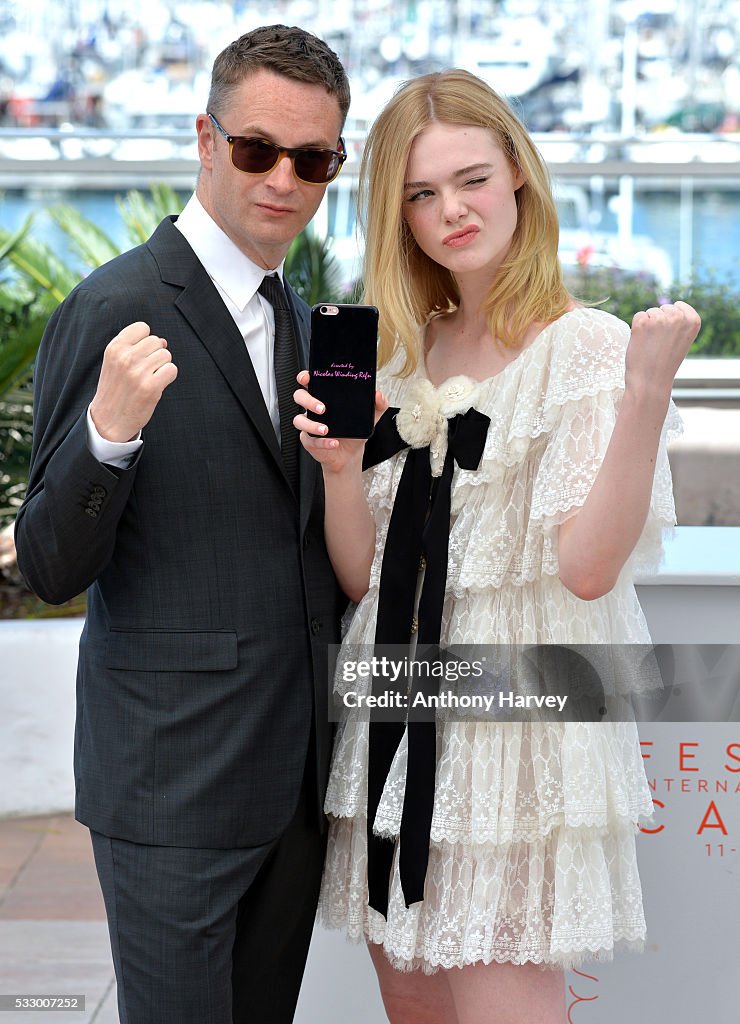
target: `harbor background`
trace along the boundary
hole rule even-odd
[[[218,0],[0,0],[0,226],[15,230],[33,211],[35,236],[65,250],[66,241],[42,211],[51,203],[68,202],[84,212],[122,244],[125,238],[113,196],[163,180],[188,195],[198,169],[193,118],[205,105],[210,64],[218,51],[239,34],[262,23],[300,24],[322,36],[334,47],[348,69],[353,95],[347,126],[350,160],[330,190],[316,228],[331,237],[348,283],[358,272],[361,241],[355,234],[354,189],[358,161],[368,124],[401,80],[455,64],[476,72],[505,95],[531,130],[553,172],[563,225],[561,251],[565,265],[576,265],[586,251],[593,264],[652,274],[665,290],[694,276],[740,284],[740,2],[719,0],[445,0],[345,0],[280,0],[266,4]]]

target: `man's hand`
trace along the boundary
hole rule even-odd
[[[149,325],[143,322],[136,322],[123,329],[106,347],[96,393],[89,409],[97,431],[104,439],[115,442],[124,442],[134,439],[138,433],[149,421],[166,387],[174,381],[178,373],[165,339],[149,334]]]

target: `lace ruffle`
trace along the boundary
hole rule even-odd
[[[438,760],[431,839],[438,842],[502,845],[536,841],[558,828],[587,829],[602,834],[616,821],[632,826],[652,816],[653,804],[647,784],[634,723],[498,723],[469,721],[438,724]],[[325,808],[328,814],[345,819],[366,813],[367,723],[352,720],[343,723],[337,738]],[[404,736],[391,767],[374,823],[375,833],[391,838],[399,834],[405,784],[407,747]]]
[[[351,939],[380,943],[391,964],[402,971],[420,968],[427,973],[477,962],[531,962],[553,967],[571,967],[589,959],[611,959],[616,946],[642,947],[646,932],[632,830],[615,822],[607,834],[559,828],[543,838],[498,846],[431,843],[424,900],[406,909],[395,864],[387,920],[366,905],[366,834],[364,817],[333,820],[319,906],[320,920],[329,927],[343,927]]]

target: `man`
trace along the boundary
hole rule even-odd
[[[297,367],[307,365],[307,307],[279,282],[288,245],[310,220],[344,157],[340,134],[349,103],[348,82],[339,60],[323,42],[299,29],[274,26],[254,30],[227,47],[215,60],[208,110],[196,119],[201,167],[196,192],[179,218],[164,220],[148,242],[94,272],[71,294],[50,319],[37,363],[35,443],[28,492],[15,531],[21,570],[38,595],[56,604],[89,587],[78,673],[75,754],[77,818],[89,827],[107,911],[123,1024],[265,1024],[292,1021],[316,906],[324,846],[321,804],[329,758],[326,643],[336,641],[341,602],[323,542],[323,492],[316,464],[297,444],[291,404]]]

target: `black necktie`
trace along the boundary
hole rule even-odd
[[[284,290],[279,278],[275,275],[267,275],[263,280],[258,290],[273,308],[275,325],[274,366],[280,426],[281,450],[286,474],[294,493],[298,494],[298,433],[293,425],[293,418],[300,411],[292,396],[297,387],[296,376],[299,369],[296,342],[292,318]]]

